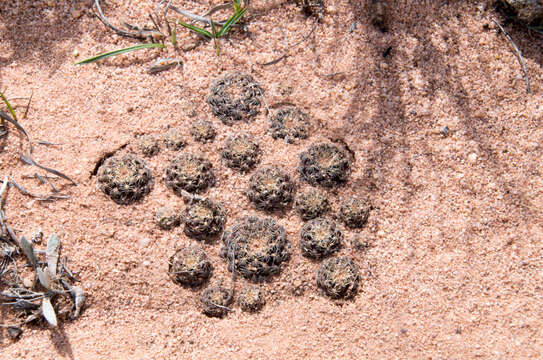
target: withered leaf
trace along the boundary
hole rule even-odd
[[[23,235],[21,238],[20,244],[23,251],[30,261],[33,267],[36,268],[37,262],[37,258],[34,252],[33,246],[31,242],[29,242]]]
[[[57,269],[59,254],[60,243],[60,239],[57,235],[53,233],[50,237],[47,242],[46,251],[46,258],[49,272],[52,277],[56,277],[57,273]]]
[[[42,313],[44,317],[49,323],[50,324],[55,327],[57,326],[57,319],[55,311],[52,305],[49,297],[45,297],[42,301]]]

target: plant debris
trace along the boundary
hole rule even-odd
[[[2,92],[0,92],[0,97],[8,109],[10,114],[0,110],[0,119],[3,127],[1,130],[5,132],[5,135],[0,134],[0,136],[7,136],[7,129],[6,122],[11,124],[25,136],[28,142],[29,147],[28,152],[25,156],[22,152],[19,156],[22,161],[31,166],[35,166],[60,178],[67,180],[73,185],[77,185],[77,183],[68,176],[57,170],[41,165],[34,160],[32,156],[34,148],[29,134],[18,121],[17,116],[11,104]],[[46,183],[50,184],[54,192],[51,194],[36,194],[27,190],[10,178],[10,186],[15,186],[22,194],[36,198],[43,201],[49,201],[59,199],[65,199],[70,197],[68,195],[60,194],[56,187],[49,181],[45,180]],[[43,177],[36,173],[36,177],[38,178],[45,179]],[[30,100],[24,115],[26,117]]]
[[[182,67],[183,63],[181,59],[173,58],[159,58],[147,69],[147,73],[150,74],[156,74],[160,72],[172,69],[178,67]]]
[[[7,224],[2,210],[0,221],[2,228],[0,234],[0,246],[2,250],[0,254],[0,305],[7,306],[19,313],[22,320],[19,325],[9,325],[8,332],[11,338],[18,338],[22,331],[21,327],[25,324],[39,320],[44,318],[52,327],[57,327],[60,320],[65,319],[76,319],[85,305],[85,296],[81,287],[73,284],[78,281],[66,267],[66,258],[62,262],[60,256],[61,240],[56,234],[52,234],[47,241],[45,250],[36,250],[32,242],[27,240],[24,236],[17,242],[17,238],[13,235],[6,235],[5,231]],[[26,258],[34,274],[34,281],[26,281],[20,278],[22,268],[20,262],[19,249]],[[12,247],[7,241],[9,236],[13,242],[17,243],[18,247]]]
[[[155,39],[161,39],[165,37],[165,36],[159,29],[155,28],[143,28],[125,23],[126,30],[121,29],[111,24],[108,18],[105,17],[101,8],[99,0],[94,0],[94,5],[96,8],[96,16],[104,25],[112,30],[117,34],[121,36],[135,39],[144,40],[151,40],[153,43]]]

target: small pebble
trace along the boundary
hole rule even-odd
[[[145,247],[149,244],[150,240],[149,238],[142,238],[139,243],[140,243],[140,247]]]
[[[190,43],[183,44],[182,49],[184,51],[190,51],[196,48],[197,44],[196,42],[188,42]]]
[[[22,282],[24,287],[28,289],[31,289],[33,287],[34,283],[33,278],[29,277],[25,278],[24,278]]]
[[[477,154],[475,153],[470,153],[468,156],[468,161],[473,164],[475,164],[477,161]]]
[[[73,10],[71,13],[72,20],[75,20],[80,18],[83,14],[84,13],[80,10]]]
[[[73,54],[74,57],[78,57],[79,56],[79,52],[78,49],[74,49],[72,54]]]
[[[16,326],[8,326],[8,335],[9,335],[11,339],[15,340],[18,339],[22,332],[22,330],[20,327]]]

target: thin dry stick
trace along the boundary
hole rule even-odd
[[[35,198],[40,201],[50,201],[58,199],[67,199],[71,198],[67,195],[61,194],[36,194],[31,192],[27,190],[23,187],[15,182],[13,179],[9,178],[9,185],[11,185],[18,189],[23,195],[29,196],[33,198]]]
[[[531,92],[530,87],[530,82],[528,73],[526,65],[524,60],[520,51],[512,39],[503,27],[494,19],[491,20],[500,28],[500,29],[512,46],[521,65],[523,70],[526,84],[526,89],[528,94],[529,93]]]
[[[284,51],[283,55],[271,61],[264,63],[258,63],[258,65],[265,66],[267,66],[275,64],[290,56],[290,50],[295,48],[305,41],[313,34],[316,29],[319,22],[319,20],[317,19],[309,33],[300,40],[291,46],[287,46],[287,47]],[[288,44],[288,39],[287,42]]]
[[[231,247],[228,253],[229,261],[232,273],[231,278],[230,286],[228,294],[227,303],[231,302],[234,296],[235,271],[235,254],[234,249],[235,248]],[[218,304],[210,300],[210,303],[216,307],[224,309],[228,311],[232,311],[232,308]]]
[[[193,21],[197,21],[210,25],[212,20],[202,16],[197,15],[185,10],[179,8],[173,5],[169,5],[169,9],[193,20]],[[213,21],[214,26],[221,26],[223,25],[219,22]]]
[[[150,38],[152,39],[156,36],[164,37],[164,34],[157,30],[140,29],[139,27],[126,24],[129,28],[136,32],[131,32],[120,29],[111,24],[111,22],[107,19],[103,13],[100,5],[98,0],[94,0],[94,4],[96,8],[97,12],[96,14],[99,20],[107,27],[108,27],[116,33],[121,36],[142,40],[145,40]]]
[[[33,149],[33,144],[28,133],[26,131],[18,122],[9,115],[1,110],[0,111],[0,119],[8,122],[12,124],[20,131],[25,135],[29,144],[29,152],[28,156],[24,156],[21,152],[20,158],[26,163],[32,166],[38,167],[48,172],[63,178],[69,181],[74,185],[78,184],[69,177],[58,171],[54,169],[49,168],[37,163],[32,157]]]

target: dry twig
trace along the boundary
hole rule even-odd
[[[526,65],[521,53],[517,46],[514,42],[510,36],[502,26],[494,19],[491,20],[497,25],[508,41],[509,41],[513,48],[520,64],[521,64],[524,74],[525,81],[526,85],[526,89],[527,93],[531,92],[530,86],[530,82],[528,73]]]
[[[124,24],[130,31],[126,31],[116,27],[107,19],[103,13],[100,5],[99,0],[94,0],[94,4],[98,13],[95,13],[98,18],[104,25],[112,30],[117,34],[121,36],[142,40],[146,40],[149,39],[153,40],[157,37],[162,39],[165,35],[157,29],[153,29],[141,28],[140,27],[128,24]]]
[[[319,23],[319,19],[317,18],[314,23],[312,28],[308,34],[306,35],[300,40],[291,46],[288,46],[288,39],[286,40],[287,44],[286,48],[284,51],[283,55],[271,61],[264,63],[258,63],[258,65],[265,66],[267,66],[275,64],[290,56],[290,50],[294,49],[295,48],[304,42],[313,34],[317,27]]]

